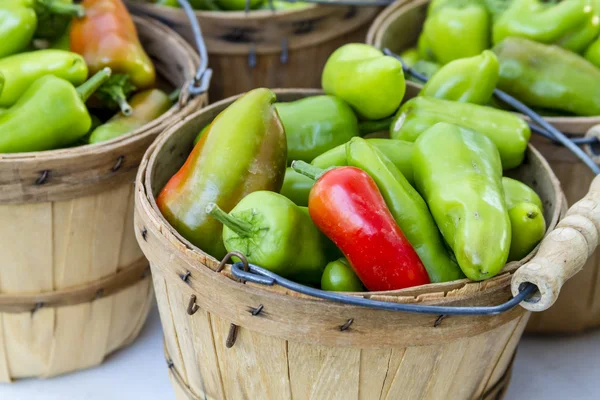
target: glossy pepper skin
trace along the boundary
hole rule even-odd
[[[84,60],[80,55],[62,50],[41,50],[18,54],[0,59],[0,71],[5,77],[5,86],[3,91],[0,95],[0,107],[8,107],[14,104],[30,85],[39,78],[45,75],[52,75],[66,80],[70,82],[74,85],[79,85],[86,80],[88,73],[88,69]]]
[[[511,37],[496,45],[492,50],[497,54],[500,65],[500,76],[498,88],[510,94],[530,106],[551,109],[567,111],[577,115],[586,116],[600,115],[600,70],[580,56],[557,46],[540,44],[526,39]]]
[[[412,158],[416,184],[419,191],[424,197],[445,240],[452,249],[459,265],[465,275],[472,280],[482,280],[490,278],[497,274],[505,264],[509,254],[511,238],[511,227],[502,186],[502,168],[498,152],[493,142],[483,135],[451,124],[439,123],[423,133],[415,143]]]
[[[492,51],[486,50],[479,55],[471,57],[455,60],[445,65],[428,80],[419,94],[421,96],[433,97],[447,100],[484,105],[489,102],[496,87],[499,77],[499,63],[495,54]]]
[[[92,121],[84,102],[110,75],[110,70],[106,69],[99,72],[88,81],[76,89],[70,82],[52,75],[47,75],[35,80],[19,99],[17,103],[0,116],[0,153],[12,153],[49,150],[69,146],[85,136],[91,127]]]
[[[34,37],[51,39],[58,29],[62,27],[56,25],[62,22],[67,23],[71,16],[81,16],[83,9],[79,6],[74,5],[67,0],[1,0],[0,5],[0,58],[24,51]]]
[[[422,55],[430,52],[435,60],[443,64],[461,58],[476,56],[489,47],[490,43],[489,32],[491,22],[488,12],[483,4],[476,0],[447,0],[443,2],[435,2],[431,4],[431,9],[424,23],[419,45],[428,50],[421,50]]]
[[[406,141],[376,138],[365,140],[389,159],[408,181],[412,185],[414,185],[413,172],[411,161],[411,156],[414,143]],[[346,145],[341,145],[315,158],[311,163],[315,167],[323,169],[338,166],[347,166]]]
[[[393,139],[399,139],[413,142],[428,129],[440,122],[444,122],[457,125],[480,133],[488,137],[498,148],[504,169],[510,169],[516,167],[522,163],[531,134],[530,128],[524,120],[509,112],[474,104],[455,102],[433,98],[423,97],[417,97],[408,101],[402,106],[390,128],[390,134]]]
[[[334,96],[324,95],[304,98],[296,101],[283,103],[276,103],[275,106],[285,129],[287,139],[289,160],[301,160],[309,162],[319,155],[339,145],[345,143],[353,137],[359,135],[358,121],[350,106],[342,100]]]
[[[362,138],[355,138],[346,144],[347,163],[364,171],[374,180],[396,222],[418,255],[426,269],[432,283],[445,282],[465,278],[458,266],[450,257],[445,246],[444,241],[429,210],[427,205],[423,199],[391,161]]]
[[[154,85],[156,77],[154,65],[140,43],[136,28],[130,15],[121,0],[84,0],[82,4],[86,12],[86,17],[72,22],[70,33],[71,50],[83,56],[89,68],[92,73],[106,67],[110,67],[114,74],[123,74],[128,75],[133,85],[140,89],[145,89]]]
[[[157,198],[157,205],[167,220],[178,232],[192,243],[216,258],[222,258],[226,253],[222,238],[222,224],[206,214],[205,209],[208,203],[213,202],[228,213],[247,194],[260,190],[280,191],[285,172],[287,151],[284,129],[273,105],[276,99],[274,93],[267,89],[261,88],[250,91],[230,105],[215,118],[206,132],[195,146],[184,165],[168,182]]]
[[[550,5],[539,0],[513,0],[507,10],[503,12],[494,24],[493,31],[493,40],[494,45],[509,37],[520,37],[547,44],[555,44],[575,52],[581,52],[592,42],[599,32],[598,10],[594,9],[592,0],[566,0]]]
[[[363,292],[364,288],[361,282],[352,269],[352,268],[346,259],[342,257],[342,258],[328,263],[323,273],[321,280],[321,289],[326,291],[349,292]]]
[[[360,117],[371,120],[378,120],[389,116],[394,113],[399,106],[404,96],[405,90],[405,81],[401,63],[392,57],[386,56],[379,50],[366,44],[352,43],[342,46],[332,53],[328,59],[322,73],[322,88],[328,94],[336,96],[350,104]]]
[[[223,241],[228,252],[238,251],[245,255],[249,262],[258,265],[284,277],[304,283],[315,284],[319,283],[324,269],[328,261],[327,256],[328,240],[317,228],[310,218],[307,207],[298,207],[290,200],[280,194],[268,191],[256,191],[243,198],[228,214],[218,208],[212,202],[207,208],[207,213],[223,224]]]
[[[600,38],[592,42],[592,43],[586,50],[584,54],[585,59],[590,62],[598,68],[600,68]]]
[[[97,143],[113,139],[133,131],[141,127],[159,117],[172,107],[172,102],[167,94],[158,89],[151,89],[135,94],[129,101],[133,111],[129,117],[119,113],[93,131],[89,139],[89,143]]]
[[[287,168],[280,194],[293,201],[296,205],[306,207],[308,206],[308,197],[314,183],[314,180],[293,170],[292,168]]]
[[[502,181],[506,202],[511,223],[512,237],[508,261],[515,261],[520,260],[529,254],[543,238],[546,230],[545,220],[543,214],[543,208],[541,200],[533,190],[523,183],[507,177],[503,177]]]
[[[301,173],[316,169],[320,173],[310,193],[309,202],[310,215],[316,225],[342,252],[361,281],[369,291],[380,291],[400,289],[430,283],[427,272],[417,254],[395,221],[374,181],[366,172],[354,167],[338,167],[324,172],[300,161],[292,163],[292,167]]]

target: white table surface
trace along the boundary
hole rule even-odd
[[[151,313],[149,320],[137,341],[129,347],[111,356],[99,367],[48,380],[22,380],[12,384],[0,384],[0,400],[125,400],[148,399],[173,400],[174,396],[167,375],[167,369],[163,356],[161,329],[157,311]],[[519,347],[512,378],[505,400],[537,399],[550,400],[575,400],[600,399],[600,330],[577,336],[564,338],[524,338]]]

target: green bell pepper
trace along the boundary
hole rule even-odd
[[[420,53],[423,58],[427,59],[428,54],[432,54],[434,59],[442,64],[461,58],[470,57],[478,55],[490,46],[490,17],[484,5],[479,0],[444,0],[446,1],[433,3],[423,26],[423,30],[419,41]]]
[[[417,48],[411,48],[404,50],[400,55],[400,57],[405,65],[412,67],[419,61],[420,57],[419,53]]]
[[[216,5],[222,10],[235,11],[241,11],[245,10],[246,6],[246,0],[215,0]],[[250,10],[259,8],[263,4],[264,0],[250,0]]]
[[[275,106],[286,131],[288,151],[288,163],[294,160],[301,160],[309,162],[319,155],[337,146],[345,143],[353,137],[359,135],[359,128],[357,118],[349,105],[335,96],[322,95],[304,98],[296,101],[283,103],[276,103]]]
[[[171,100],[167,94],[158,89],[145,90],[134,95],[129,102],[133,110],[131,115],[127,116],[121,113],[117,114],[104,124],[96,128],[89,137],[89,144],[97,143],[113,139],[138,129],[157,118],[171,108],[172,104]]]
[[[209,203],[206,208],[206,213],[224,225],[222,236],[227,252],[238,251],[245,255],[249,262],[260,266],[280,275],[300,282],[314,284],[319,283],[328,260],[327,251],[329,244],[328,239],[318,229],[313,222],[306,207],[299,207],[290,200],[280,194],[268,191],[256,191],[246,196],[227,214],[214,203]]]
[[[343,46],[334,51],[328,59],[322,73],[322,86],[325,92],[338,97],[350,104],[360,117],[371,120],[378,120],[392,115],[400,105],[405,93],[405,81],[401,62],[392,57],[386,56],[379,50],[366,44],[352,43]]]
[[[250,91],[232,103],[217,116],[195,146],[182,167],[169,181],[161,191],[156,201],[159,208],[166,219],[180,234],[192,243],[215,258],[222,259],[226,253],[222,237],[222,225],[205,213],[206,205],[211,202],[217,203],[227,213],[243,198],[250,193],[261,190],[280,191],[285,173],[287,149],[284,128],[273,105],[277,97],[271,90],[259,88]]]
[[[398,112],[390,130],[390,136],[394,139],[398,139],[413,142],[425,131],[440,122],[444,122],[457,125],[480,133],[488,137],[497,147],[501,157],[503,168],[508,169],[516,167],[522,163],[531,134],[530,128],[526,122],[512,113],[484,106],[450,101],[426,97],[416,97],[405,103]]]
[[[0,153],[13,153],[49,150],[68,146],[85,136],[91,127],[92,121],[85,104],[90,95],[110,77],[110,68],[102,70],[76,89],[70,82],[52,75],[46,75],[34,81],[13,106],[0,116],[0,145]]]
[[[393,217],[418,255],[426,269],[432,283],[445,282],[463,278],[464,276],[458,266],[451,258],[448,253],[441,235],[424,200],[389,159],[362,138],[353,138],[346,146],[346,155],[349,165],[359,168],[368,173],[376,183]]]
[[[512,95],[530,106],[565,111],[584,116],[600,115],[600,70],[580,56],[557,46],[540,44],[527,39],[511,37],[496,45],[492,50],[497,54],[500,65],[500,76],[498,88]]]
[[[326,291],[349,292],[363,292],[365,289],[360,280],[353,270],[346,259],[343,257],[339,259],[328,263],[323,273],[321,280],[321,289]]]
[[[2,0],[0,3],[0,58],[21,52],[27,48],[34,37],[47,38],[51,38],[54,36],[48,35],[52,24],[59,20],[67,22],[73,16],[82,16],[84,12],[83,8],[79,5],[74,5],[67,0]]]
[[[17,54],[1,59],[0,60],[0,71],[6,77],[4,90],[0,95],[0,107],[7,107],[13,105],[30,85],[39,78],[45,75],[52,75],[66,80],[70,82],[74,85],[78,85],[84,82],[88,74],[88,69],[83,57],[75,53],[59,50],[40,50],[26,53]]]
[[[598,18],[598,10],[594,9],[592,0],[565,0],[553,5],[549,5],[539,0],[512,0],[510,7],[496,20],[493,29],[493,43],[496,44],[509,37],[520,37],[547,44],[555,44],[575,52],[582,52],[597,36],[600,29]]]
[[[598,68],[600,68],[600,38],[599,38],[593,42],[587,49],[584,54],[585,59],[592,63],[593,64]]]
[[[314,180],[297,172],[291,168],[287,167],[280,194],[293,201],[296,205],[306,207],[308,206],[308,200],[310,192],[314,184]]]
[[[430,79],[434,74],[438,72],[441,67],[440,65],[434,62],[422,60],[418,60],[412,67],[413,70],[423,75],[427,78]],[[422,86],[423,82],[411,75],[407,79]]]
[[[476,104],[487,104],[491,98],[499,77],[499,63],[495,54],[492,51],[486,50],[479,55],[471,57],[455,60],[445,65],[429,79],[419,94],[421,96],[433,97],[443,99]]]
[[[412,157],[415,179],[418,190],[423,195],[436,222],[445,240],[454,252],[457,261],[464,274],[471,280],[482,280],[490,278],[497,274],[505,264],[509,254],[511,238],[511,227],[503,192],[502,181],[502,166],[498,152],[493,142],[484,135],[447,123],[438,123],[423,133],[415,143]]]
[[[502,182],[511,225],[512,237],[508,261],[515,261],[520,260],[529,254],[543,238],[546,230],[545,220],[543,214],[543,206],[540,198],[532,189],[523,183],[507,177],[503,177]]]

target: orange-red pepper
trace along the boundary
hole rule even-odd
[[[148,88],[154,85],[156,77],[154,65],[140,43],[136,28],[128,11],[121,0],[84,0],[81,4],[85,9],[86,14],[85,18],[73,20],[70,35],[70,45],[71,51],[82,54],[89,68],[91,74],[105,67],[110,67],[117,74],[126,74],[138,89]]]

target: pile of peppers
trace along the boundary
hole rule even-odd
[[[486,50],[474,57],[457,60],[440,68],[416,98],[404,99],[406,84],[401,62],[366,44],[350,44],[340,47],[329,57],[322,74],[323,94],[288,102],[278,102],[275,94],[267,88],[254,89],[232,103],[199,132],[187,161],[160,191],[156,203],[167,221],[188,241],[219,260],[232,251],[243,253],[249,262],[297,282],[330,291],[384,291],[467,278],[478,281],[488,279],[499,273],[507,262],[522,259],[535,248],[546,232],[541,198],[526,184],[502,175],[522,163],[531,133],[528,125],[513,113],[485,106],[489,101],[496,82],[487,82],[490,75],[498,79],[500,66],[495,53]],[[459,63],[463,74],[455,76],[453,63]]]
[[[273,0],[189,0],[191,7],[196,10],[209,11],[223,11],[268,10],[286,10],[306,8],[310,3],[299,1]],[[156,0],[155,3],[159,5],[177,8],[181,7],[178,0]]]
[[[78,5],[69,0],[0,0],[0,153],[14,153],[50,150],[106,141],[128,133],[157,118],[172,106],[173,98],[155,87],[156,77],[154,65],[142,47],[133,20],[121,0],[85,0]]]
[[[554,1],[532,0],[433,0],[429,4],[425,21],[416,46],[403,52],[401,56],[407,64],[428,77],[432,76],[441,66],[462,59],[479,56],[488,48],[495,54],[500,65],[498,78],[492,72],[496,69],[482,67],[479,74],[489,74],[487,81],[545,115],[582,116],[600,116],[600,0],[566,0]],[[464,75],[463,64],[454,64],[454,69],[448,72],[456,77]],[[492,102],[492,106],[502,108],[503,104]]]

